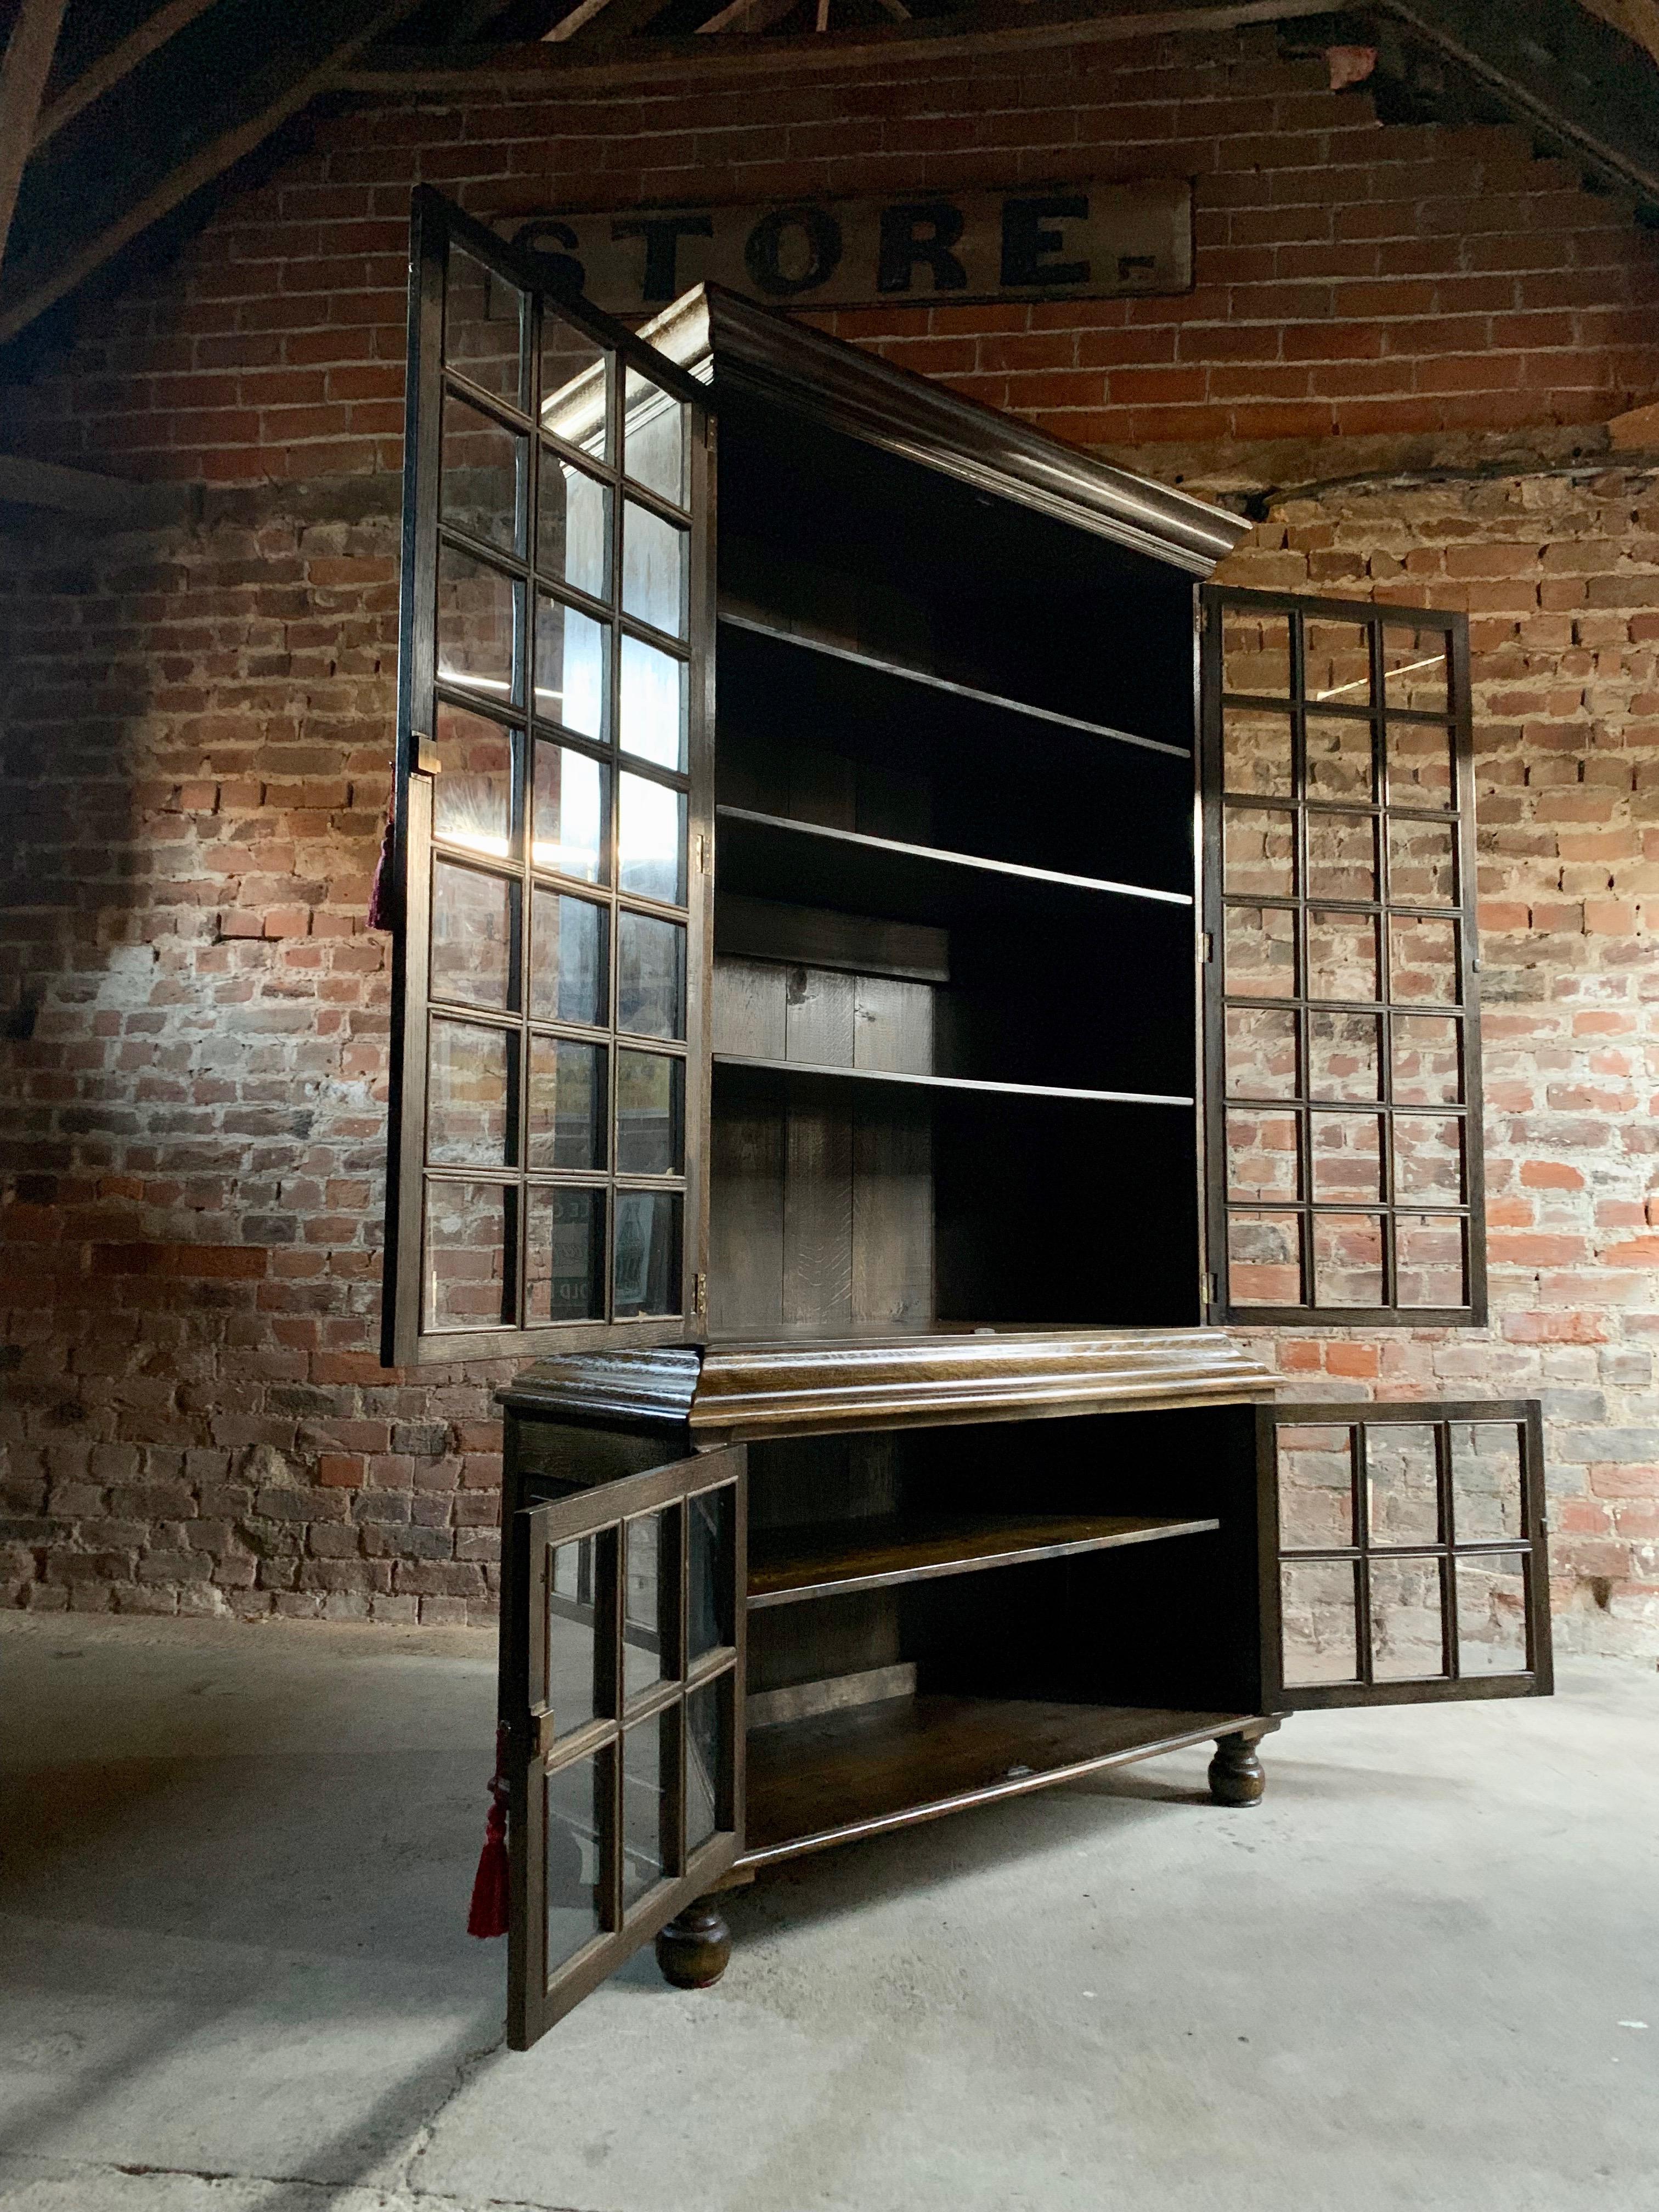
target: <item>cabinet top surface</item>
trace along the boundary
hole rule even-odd
[[[1277,1387],[1273,1372],[1223,1332],[1211,1329],[988,1329],[796,1340],[720,1341],[704,1348],[677,1346],[595,1352],[538,1361],[497,1396],[516,1415],[629,1425],[684,1425],[698,1444],[888,1427],[995,1420],[1267,1399]]]

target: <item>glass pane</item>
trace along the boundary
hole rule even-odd
[[[1225,1016],[1226,1091],[1229,1096],[1273,1099],[1295,1097],[1297,1088],[1297,1016],[1289,1011],[1230,1006]]]
[[[1382,1220],[1374,1214],[1319,1213],[1313,1217],[1315,1304],[1324,1307],[1379,1307],[1383,1300]]]
[[[1381,1093],[1381,1023],[1376,1015],[1314,1012],[1309,1015],[1309,1088],[1312,1098],[1373,1100]]]
[[[659,1713],[626,1729],[623,1738],[623,1829],[622,1865],[622,1899],[624,1913],[662,1880],[677,1856],[669,1827],[673,1796],[669,1761],[678,1737],[678,1717],[671,1712]]]
[[[599,1189],[532,1186],[527,1194],[526,1285],[526,1323],[533,1324],[601,1318],[604,1312],[605,1194]]]
[[[1388,798],[1391,805],[1449,809],[1456,804],[1454,731],[1448,726],[1389,722],[1385,741],[1388,771]]]
[[[684,1304],[681,1274],[682,1195],[668,1192],[617,1192],[616,1199],[616,1223],[613,1311],[616,1316],[680,1313]]]
[[[1224,811],[1224,890],[1233,896],[1282,898],[1294,896],[1296,888],[1294,817],[1289,811],[1228,805]]]
[[[617,1054],[617,1166],[620,1173],[641,1175],[678,1175],[683,1172],[684,1151],[684,1062],[676,1058],[620,1048]]]
[[[1371,902],[1376,899],[1375,817],[1364,815],[1310,811],[1306,817],[1308,848],[1308,895],[1310,899]]]
[[[522,556],[528,441],[451,392],[443,400],[440,500],[441,521],[511,553]]]
[[[604,705],[610,626],[546,596],[538,594],[536,618],[534,702],[536,713],[581,735],[597,738],[604,735]]]
[[[599,1627],[600,1614],[599,1539],[586,1536],[555,1547],[551,1563],[547,1631],[546,1675],[548,1697],[556,1737],[568,1735],[594,1718],[602,1710]]]
[[[1390,708],[1444,714],[1448,708],[1447,635],[1443,630],[1416,629],[1386,623],[1382,631],[1385,702]]]
[[[1354,1201],[1376,1203],[1382,1198],[1382,1122],[1379,1117],[1354,1114],[1315,1113],[1310,1118],[1312,1194],[1316,1200],[1325,1202]]]
[[[1225,691],[1287,698],[1291,690],[1291,660],[1288,615],[1261,613],[1231,604],[1223,608],[1223,683]]]
[[[684,664],[635,638],[625,637],[622,647],[619,713],[619,740],[623,751],[673,770],[684,771],[686,766],[687,673]]]
[[[438,858],[434,862],[428,988],[432,998],[505,1010],[509,1004],[518,905],[516,883]]]
[[[434,738],[441,770],[433,781],[434,837],[485,858],[507,859],[511,851],[514,732],[483,717],[440,702],[436,709]]]
[[[1441,1540],[1435,1427],[1431,1424],[1376,1423],[1366,1426],[1364,1449],[1368,1495],[1369,1536],[1373,1547],[1434,1544]]]
[[[1455,921],[1395,914],[1389,917],[1390,998],[1396,1002],[1425,1002],[1451,1006],[1460,1003],[1457,932]]]
[[[608,1821],[611,1752],[608,1749],[559,1767],[545,1778],[545,1818],[547,1922],[547,1965],[550,1976],[600,1933],[603,1890],[604,1835]]]
[[[533,893],[530,1010],[533,1018],[593,1025],[604,1024],[608,1000],[608,910],[591,902],[538,888]]]
[[[685,927],[623,910],[618,916],[617,1026],[634,1034],[684,1040],[686,1033]]]
[[[1521,1431],[1516,1423],[1452,1423],[1449,1431],[1455,1538],[1459,1543],[1497,1540],[1521,1540],[1527,1534],[1522,1523]]]
[[[1450,1018],[1401,1014],[1392,1023],[1393,1089],[1395,1103],[1412,1105],[1455,1104],[1462,1103],[1459,1020]]]
[[[1381,998],[1376,917],[1371,915],[1310,910],[1308,920],[1308,995],[1313,999],[1375,1002]]]
[[[1369,804],[1373,792],[1372,726],[1369,720],[1310,713],[1306,719],[1306,796],[1315,799]]]
[[[1380,1682],[1444,1678],[1447,1673],[1442,1589],[1444,1564],[1439,1558],[1374,1559],[1369,1564],[1372,1678]]]
[[[611,458],[608,399],[611,356],[550,308],[544,308],[539,378],[540,418],[543,429],[597,460],[608,461]]]
[[[1294,1306],[1303,1303],[1300,1256],[1300,1217],[1293,1213],[1234,1213],[1228,1222],[1229,1285],[1231,1303],[1241,1306]]]
[[[673,1596],[678,1565],[675,1527],[678,1507],[628,1520],[624,1527],[623,1695],[630,1699],[678,1670],[673,1647]]]
[[[1464,1555],[1455,1562],[1459,1671],[1462,1676],[1525,1673],[1528,1664],[1525,1562],[1514,1558],[1489,1560]]]
[[[1358,1678],[1358,1620],[1353,1563],[1295,1561],[1281,1565],[1284,1677],[1287,1688],[1355,1680]]]
[[[1224,909],[1224,988],[1230,996],[1286,998],[1296,996],[1296,916],[1293,909],[1256,907],[1230,906]]]
[[[624,502],[623,527],[623,603],[625,612],[672,636],[684,637],[686,632],[689,581],[689,533],[629,500]]]
[[[624,772],[619,776],[618,882],[624,891],[683,906],[686,901],[687,795],[644,777]]]
[[[1301,1195],[1297,1115],[1271,1109],[1229,1109],[1226,1114],[1228,1195],[1232,1199],[1293,1202]]]
[[[600,599],[609,596],[611,562],[611,491],[605,486],[545,446],[542,447],[538,489],[536,566],[543,575]]]
[[[687,1644],[688,1666],[710,1650],[732,1645],[735,1641],[732,1609],[734,1588],[732,1554],[734,1506],[732,1488],[726,1485],[690,1498],[686,1507],[689,1545]]]
[[[585,882],[603,883],[608,878],[608,769],[588,756],[547,741],[538,740],[534,751],[532,860],[535,867]]]
[[[1317,1426],[1281,1425],[1277,1431],[1280,1545],[1285,1549],[1331,1549],[1353,1544],[1352,1428],[1346,1423]]]
[[[523,342],[526,301],[520,289],[457,246],[450,247],[444,322],[444,359],[482,389],[517,405],[523,404]]]
[[[1400,1114],[1393,1121],[1395,1192],[1396,1204],[1461,1205],[1464,1197],[1463,1123],[1461,1117]]]
[[[1433,822],[1393,815],[1389,819],[1389,893],[1390,902],[1410,905],[1441,905],[1455,903],[1457,895],[1454,826],[1449,823]]]
[[[1468,1304],[1466,1268],[1464,1223],[1460,1217],[1401,1214],[1395,1217],[1396,1301],[1401,1308],[1461,1307]]]
[[[686,1844],[688,1856],[718,1832],[724,1778],[730,1766],[730,1727],[731,1677],[727,1676],[696,1690],[686,1699]]]
[[[1291,720],[1288,714],[1229,706],[1223,710],[1224,785],[1230,793],[1289,799],[1295,797]]]
[[[562,1038],[531,1037],[527,1121],[527,1164],[530,1169],[600,1170],[606,1165],[605,1048]]]
[[[488,1328],[514,1322],[512,1273],[513,1193],[496,1184],[460,1181],[429,1181],[426,1186],[422,1258],[422,1328],[430,1332]]]
[[[520,587],[513,579],[446,542],[440,544],[437,567],[436,671],[439,679],[484,694],[503,702],[520,702],[522,653],[520,646]]]
[[[508,1108],[510,1055],[518,1034],[479,1024],[434,1018],[430,1024],[427,1102],[427,1158],[429,1165],[500,1167],[514,1164],[509,1147]]]
[[[628,477],[678,506],[686,506],[686,408],[638,371],[630,368],[626,374],[625,390],[624,468]]]
[[[1364,707],[1372,702],[1368,624],[1309,616],[1304,622],[1304,694],[1309,704],[1338,700],[1346,706]]]

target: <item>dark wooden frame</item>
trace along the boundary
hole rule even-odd
[[[1547,1553],[1548,1528],[1540,1401],[1313,1401],[1257,1406],[1255,1413],[1260,1524],[1269,1536],[1261,1547],[1264,1705],[1273,1711],[1553,1695],[1553,1680]],[[1285,1563],[1352,1563],[1355,1571],[1356,1637],[1359,1679],[1347,1682],[1285,1686],[1281,1571]],[[1369,1563],[1373,1559],[1434,1559],[1454,1564],[1441,1574],[1445,1676],[1376,1681],[1369,1631]],[[1277,1438],[1281,1428],[1350,1426],[1352,1527],[1357,1541],[1347,1547],[1284,1548],[1281,1545]],[[1435,1427],[1440,1539],[1432,1544],[1372,1546],[1370,1532],[1364,1456],[1366,1429],[1389,1426]],[[1460,1669],[1454,1563],[1459,1559],[1484,1557],[1525,1561],[1528,1667],[1514,1674],[1463,1675]],[[1519,1435],[1522,1534],[1515,1540],[1458,1541],[1447,1444],[1450,1425],[1464,1423],[1515,1425]]]
[[[502,1721],[508,1789],[510,1894],[508,2031],[512,2048],[526,2049],[692,1900],[718,1884],[743,1850],[747,1515],[744,1446],[695,1455],[601,1485],[576,1496],[519,1509],[508,1534],[507,1565],[513,1583],[502,1622]],[[602,1932],[550,1974],[546,1962],[547,1863],[545,1784],[551,1773],[608,1751],[609,1780],[599,1848],[603,1890]],[[551,1558],[554,1547],[587,1536],[599,1538],[603,1580],[595,1609],[601,1702],[610,1711],[565,1735],[552,1735],[545,1670]],[[623,1692],[623,1526],[628,1518],[679,1507],[674,1578],[668,1607],[676,1650],[660,1682],[628,1700]],[[678,1781],[670,1790],[675,1870],[625,1911],[621,1892],[624,1728],[672,1714]],[[733,1498],[725,1597],[734,1639],[687,1663],[688,1505],[698,1494],[726,1488]],[[688,1856],[685,1848],[685,1706],[696,1691],[727,1683],[727,1756],[718,1782],[715,1833]]]
[[[705,1038],[712,906],[713,552],[713,422],[707,387],[617,323],[550,289],[546,272],[426,186],[413,196],[393,878],[396,889],[382,1361],[388,1365],[495,1358],[610,1342],[696,1341],[702,1337],[707,1261],[707,1136],[710,1086]],[[685,1061],[684,1172],[665,1186],[684,1189],[680,1309],[676,1314],[428,1332],[422,1327],[422,1220],[425,1181],[426,1054],[434,750],[429,744],[440,691],[435,672],[435,601],[444,391],[451,385],[465,404],[527,438],[527,477],[520,492],[534,526],[543,434],[536,393],[521,407],[471,385],[442,357],[446,271],[451,241],[526,295],[531,323],[523,337],[534,373],[543,313],[553,313],[617,362],[609,395],[611,462],[589,465],[610,485],[613,606],[606,608],[613,703],[623,640],[636,629],[660,650],[664,641],[621,611],[623,498],[668,516],[672,507],[623,474],[621,384],[634,367],[688,407],[689,600],[684,657],[689,669],[687,761],[687,790],[686,1033],[684,1041],[648,1040],[646,1047]],[[608,1047],[608,1101],[615,1121],[617,915],[654,903],[621,891],[616,867],[590,894],[610,910],[610,1021],[592,1036]],[[516,1285],[523,1279],[529,1180],[524,1167],[447,1170],[453,1180],[502,1183],[521,1194],[508,1233]],[[529,537],[524,556],[480,544],[475,550],[524,594],[525,650],[534,627],[537,572]],[[606,1311],[611,1297],[617,1191],[638,1182],[609,1162],[585,1181],[607,1192],[604,1269]],[[526,975],[533,871],[526,840],[518,862],[518,963]],[[623,768],[660,781],[650,763],[618,755],[608,725],[605,741],[572,748],[607,760],[612,783]],[[530,1018],[525,1006],[495,1022],[485,1011],[457,1007],[456,1014],[530,1038]],[[533,748],[538,720],[526,677],[525,698],[509,718]],[[488,705],[458,690],[449,695],[465,712],[488,714]],[[444,525],[441,538],[472,552],[466,532]],[[517,773],[523,789],[532,771],[527,761]]]
[[[1203,1081],[1206,1121],[1206,1315],[1212,1321],[1275,1326],[1485,1326],[1487,1310],[1473,752],[1467,617],[1436,610],[1209,586],[1201,591],[1200,707],[1204,962]],[[1230,1101],[1226,1094],[1226,913],[1229,903],[1279,908],[1294,914],[1298,945],[1297,990],[1286,998],[1249,997],[1250,1007],[1295,1010],[1299,1075],[1294,1098]],[[1297,858],[1291,896],[1228,895],[1224,874],[1223,710],[1233,706],[1290,716],[1294,752],[1294,798],[1260,799],[1263,809],[1294,815]],[[1449,727],[1455,767],[1455,812],[1425,810],[1407,817],[1453,823],[1458,895],[1455,903],[1431,908],[1389,899],[1388,820],[1395,814],[1383,775],[1387,726],[1395,716],[1411,726]],[[1302,626],[1307,618],[1364,626],[1370,631],[1371,703],[1358,708],[1317,702],[1320,715],[1371,724],[1373,782],[1370,802],[1308,799]],[[1298,1195],[1287,1200],[1237,1201],[1229,1198],[1225,1115],[1229,1103],[1297,1115],[1299,1141]],[[1381,995],[1376,1002],[1313,1001],[1307,994],[1306,941],[1309,908],[1376,917]],[[1310,1100],[1308,1076],[1309,1009],[1376,1016],[1380,1043],[1379,1096],[1375,1102]],[[1462,1101],[1456,1105],[1401,1109],[1393,1100],[1392,1023],[1413,1014],[1453,1017],[1462,1023]],[[1310,1152],[1311,1108],[1373,1115],[1387,1126],[1377,1200],[1316,1200]],[[1398,1304],[1394,1224],[1396,1215],[1442,1215],[1463,1221],[1466,1304],[1433,1307]],[[1229,1279],[1229,1220],[1249,1214],[1297,1214],[1302,1303],[1276,1305],[1238,1303]],[[1316,1304],[1313,1222],[1320,1212],[1382,1218],[1383,1300],[1373,1306]],[[1395,1200],[1392,1133],[1399,1114],[1462,1120],[1465,1186],[1461,1206]],[[1457,924],[1458,998],[1455,1005],[1390,1003],[1389,916],[1420,913]],[[1377,824],[1376,898],[1366,902],[1308,896],[1307,823],[1310,812],[1371,816]],[[1223,631],[1227,608],[1288,618],[1293,662],[1285,699],[1223,691]],[[1382,632],[1385,626],[1443,632],[1449,689],[1446,714],[1387,708],[1383,686]]]

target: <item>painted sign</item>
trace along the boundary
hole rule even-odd
[[[1079,184],[997,191],[928,192],[882,198],[793,200],[767,204],[533,216],[498,224],[522,248],[549,259],[555,283],[574,287],[600,308],[627,318],[651,313],[705,279],[769,305],[819,307],[1101,297],[1184,292],[1192,287],[1192,185],[1188,179],[1159,179],[1128,184]]]

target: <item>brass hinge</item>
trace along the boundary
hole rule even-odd
[[[1212,1304],[1217,1302],[1218,1296],[1218,1282],[1217,1275],[1212,1272],[1206,1272],[1204,1276],[1204,1297],[1206,1303]]]
[[[707,1274],[699,1271],[694,1278],[693,1312],[699,1316],[705,1316],[707,1309]]]
[[[708,872],[708,841],[706,834],[699,833],[696,839],[696,868],[700,874]]]

